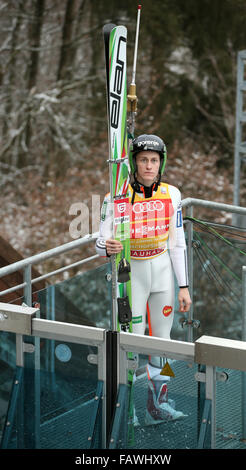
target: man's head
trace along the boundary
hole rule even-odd
[[[147,157],[147,152],[153,152],[158,153],[160,157],[159,174],[159,178],[163,174],[166,162],[166,158],[167,154],[166,151],[166,147],[163,141],[159,136],[153,135],[143,134],[133,140],[129,156],[129,160],[131,171],[134,176],[137,171],[137,165],[136,156],[141,152],[145,152]]]

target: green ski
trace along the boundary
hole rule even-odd
[[[109,153],[110,197],[111,207],[113,215],[113,236],[123,244],[123,250],[119,254],[112,256],[112,330],[132,332],[132,309],[130,251],[130,208],[128,187],[130,178],[128,158],[128,135],[131,140],[134,136],[135,117],[137,106],[136,88],[135,81],[137,52],[141,6],[139,4],[132,79],[130,86],[130,92],[127,96],[126,64],[127,60],[127,29],[123,26],[105,25],[103,30],[104,36],[106,64],[108,121]],[[131,446],[134,442],[134,417],[133,394],[133,370],[128,372],[129,395],[128,410],[128,441]],[[133,354],[128,352],[128,358],[133,360]],[[129,114],[129,120],[127,129],[127,110]]]
[[[123,26],[117,26],[111,24],[104,26],[104,33],[106,64],[107,88],[108,122],[109,146],[109,164],[110,186],[111,207],[113,211],[113,237],[122,242],[123,248],[122,252],[116,255],[112,256],[112,289],[113,298],[112,313],[112,329],[115,331],[132,331],[131,298],[130,265],[130,218],[128,188],[129,182],[128,149],[127,122],[127,96],[126,63],[127,29]]]
[[[104,26],[103,32],[105,45],[107,90],[109,158],[110,194],[111,209],[113,216],[113,237],[121,242],[123,246],[123,250],[119,254],[111,256],[112,274],[112,316],[111,327],[113,331],[119,331],[132,332],[132,312],[131,307],[132,299],[131,295],[130,250],[130,221],[129,198],[128,189],[129,181],[128,146],[127,123],[127,95],[126,62],[127,31],[124,26],[116,26],[111,24]],[[129,392],[128,411],[128,441],[132,444],[134,439],[132,393],[132,388],[133,372],[129,370],[128,375]],[[129,353],[129,359],[133,355]]]

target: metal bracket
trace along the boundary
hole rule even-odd
[[[126,367],[128,370],[132,370],[135,371],[138,367],[138,360],[136,359],[127,359],[126,363]],[[89,354],[87,357],[87,359],[90,364],[97,365],[98,363],[98,355],[96,354]]]
[[[198,240],[192,240],[192,248],[200,248],[201,246],[201,242]]]
[[[137,370],[138,366],[138,360],[136,359],[129,359],[128,357],[127,362],[127,369],[129,370],[133,370],[133,371]]]
[[[23,343],[23,352],[28,353],[33,353],[35,350],[35,345],[31,343]]]
[[[112,273],[107,273],[105,276],[105,278],[107,282],[111,282],[112,280]]]
[[[87,356],[87,360],[90,364],[94,365],[97,365],[98,363],[98,355],[96,354],[90,354]]]
[[[223,371],[224,372],[216,372],[216,381],[221,382],[226,382],[229,378],[229,377],[227,373]],[[204,372],[198,372],[195,374],[195,378],[198,382],[202,382],[205,383],[206,381],[206,373]]]
[[[108,158],[107,163],[115,164],[118,164],[128,160],[128,157],[121,157],[123,158],[113,159],[109,159]]]
[[[0,303],[0,330],[5,331],[12,332],[17,334],[26,335],[32,335],[32,319],[39,311],[39,309],[26,306],[23,306],[5,303]]]
[[[193,328],[197,329],[200,328],[200,321],[195,319],[190,320],[186,319],[183,316],[179,321],[182,327],[182,328],[190,326]]]

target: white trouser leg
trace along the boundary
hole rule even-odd
[[[133,333],[138,334],[144,335],[146,327],[146,308],[148,299],[150,294],[151,286],[151,267],[150,260],[131,260],[131,269],[132,299],[132,312],[133,316],[132,325]]]
[[[174,283],[172,267],[168,252],[167,252],[151,260],[132,260],[132,301],[133,323],[133,333],[145,335],[146,325],[146,306],[148,301],[149,311],[149,326],[151,335],[167,339],[170,339],[170,332],[172,327],[174,314]],[[158,370],[152,371],[155,376],[156,380],[165,380],[166,376],[160,376],[160,357],[151,357],[151,363]]]

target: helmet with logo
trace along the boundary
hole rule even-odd
[[[132,175],[134,175],[137,170],[136,161],[136,156],[139,152],[144,151],[154,151],[160,154],[160,167],[159,172],[162,176],[165,167],[167,154],[165,145],[163,141],[159,136],[153,135],[143,134],[134,139],[131,146],[129,154],[129,161]]]

